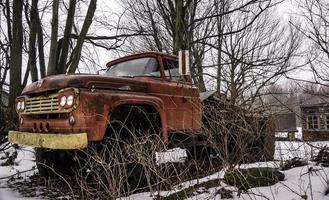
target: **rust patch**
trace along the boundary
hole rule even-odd
[[[77,79],[75,79],[68,81],[68,84],[67,82],[68,86],[73,87],[74,87],[78,88],[83,86],[83,82],[81,80]]]

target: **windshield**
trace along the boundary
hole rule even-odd
[[[106,75],[111,76],[126,76],[130,77],[141,76],[155,76],[159,77],[160,75],[159,66],[157,61],[156,58],[152,57],[143,57],[145,58],[140,58],[126,61],[113,65],[108,68],[106,72]]]

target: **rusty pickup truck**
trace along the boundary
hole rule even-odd
[[[9,140],[14,143],[32,146],[36,148],[38,163],[50,158],[46,155],[42,156],[47,151],[53,150],[57,151],[83,149],[87,148],[90,143],[102,142],[109,133],[109,125],[118,121],[128,123],[136,129],[147,130],[152,126],[160,136],[165,144],[169,144],[171,135],[177,133],[195,133],[201,129],[201,102],[198,88],[193,85],[190,76],[185,67],[185,59],[182,55],[179,63],[179,57],[157,52],[146,52],[120,58],[107,63],[107,68],[104,73],[95,75],[87,74],[66,74],[50,76],[33,83],[25,87],[21,95],[16,100],[16,110],[19,115],[19,131],[9,131]]]

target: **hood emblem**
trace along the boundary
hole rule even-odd
[[[44,81],[44,79],[40,79],[42,80],[38,80],[36,83],[36,85],[39,89],[41,87]]]

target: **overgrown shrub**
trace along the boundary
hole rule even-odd
[[[284,161],[284,162],[280,164],[281,171],[282,170],[288,170],[292,168],[304,166],[308,164],[309,163],[305,160],[301,158],[295,157],[293,159]]]
[[[218,153],[221,161],[229,165],[243,163],[273,160],[275,139],[274,136],[274,122],[271,116],[266,116],[259,112],[253,111],[247,111],[240,107],[231,105],[230,103],[214,97],[210,98],[203,102],[203,127],[202,134],[205,134],[205,137]]]
[[[225,182],[230,185],[235,186],[240,189],[245,191],[251,188],[256,187],[268,186],[276,184],[279,181],[283,181],[285,176],[278,169],[274,168],[271,168],[266,167],[262,168],[258,168],[238,169],[234,169],[230,171],[227,171],[224,177]]]
[[[327,146],[323,146],[325,147],[322,147],[318,153],[312,160],[316,162],[317,165],[321,164],[321,165],[325,167],[329,167],[329,148]]]

